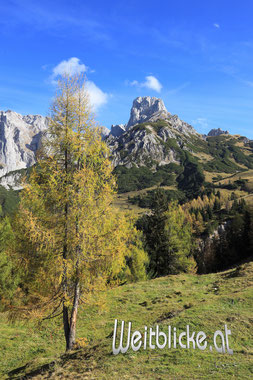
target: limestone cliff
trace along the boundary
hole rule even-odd
[[[47,130],[48,122],[48,118],[38,115],[29,115],[23,116],[13,111],[9,110],[5,112],[0,110],[0,177],[9,172],[29,167],[33,165],[36,161],[35,154],[40,144],[41,138],[44,132]]]

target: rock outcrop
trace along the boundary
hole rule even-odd
[[[128,129],[132,126],[137,124],[142,123],[150,119],[151,117],[156,116],[160,118],[166,117],[169,114],[165,107],[165,106],[162,100],[158,98],[146,96],[147,97],[140,97],[136,98],[133,102],[133,105],[131,109],[130,118],[127,124],[126,129]]]
[[[47,129],[48,125],[48,119],[39,115],[29,115],[23,116],[15,112],[9,110],[5,112],[0,110],[0,177],[9,172],[29,167],[33,165],[36,161],[35,154],[40,144],[41,138],[43,134]]]
[[[10,189],[17,190],[21,190],[23,187],[23,179],[25,175],[25,173],[23,173],[23,170],[18,170],[20,171],[9,172],[0,178],[0,185],[4,187],[8,190]]]
[[[229,134],[229,131],[225,130],[227,131],[224,131],[219,128],[217,129],[211,129],[208,134],[209,137],[213,137],[222,135],[223,134]]]
[[[30,167],[36,163],[36,152],[40,145],[42,136],[47,132],[49,119],[40,115],[26,115],[24,116],[13,111],[7,110],[9,111],[0,111],[0,184],[7,188],[11,187],[17,189],[22,188],[18,181],[20,174],[15,172],[22,169]],[[104,140],[110,132],[109,128],[101,127],[101,134]],[[11,174],[6,176],[9,172]]]
[[[120,124],[118,125],[112,125],[111,128],[110,134],[114,137],[118,137],[120,136],[126,131],[125,126],[126,125]]]
[[[100,131],[103,140],[109,135],[110,131],[109,129],[103,126],[101,128],[100,126],[100,130],[101,132]]]
[[[111,151],[111,158],[114,166],[123,165],[129,168],[133,166],[160,165],[165,165],[171,163],[178,163],[180,158],[179,151],[182,149],[189,150],[188,143],[193,136],[202,138],[191,125],[179,119],[177,115],[170,114],[166,109],[162,100],[154,97],[139,97],[133,101],[129,122],[126,126],[120,125],[120,129],[116,125],[106,139]],[[118,133],[113,133],[115,128]]]

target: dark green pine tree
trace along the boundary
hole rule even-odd
[[[213,205],[213,210],[217,212],[218,210],[219,212],[221,205],[220,207],[220,203],[218,199],[216,198],[215,197],[214,207]]]
[[[209,204],[207,207],[207,208],[206,212],[208,216],[208,220],[212,220],[213,216],[213,212]]]
[[[192,243],[192,239],[191,228],[185,217],[183,210],[174,202],[168,203],[166,196],[163,190],[157,189],[153,200],[152,209],[152,214],[143,216],[137,223],[137,227],[143,231],[146,251],[148,252],[150,261],[149,264],[149,273],[151,277],[155,277],[182,272],[187,272],[194,265],[191,257]]]
[[[137,228],[143,231],[145,239],[146,248],[149,254],[150,261],[149,266],[149,273],[151,277],[155,277],[160,275],[163,270],[163,262],[162,258],[165,254],[167,245],[167,239],[165,233],[165,223],[166,219],[165,214],[168,208],[168,203],[166,195],[164,190],[158,188],[154,193],[151,207],[152,215],[145,215],[137,221]]]
[[[190,153],[186,153],[186,157],[183,166],[184,166],[184,170],[182,174],[177,178],[178,186],[179,189],[185,192],[186,196],[190,199],[195,198],[201,193],[201,189],[204,184],[205,180],[205,177],[201,168],[198,163],[193,157],[188,154]]]

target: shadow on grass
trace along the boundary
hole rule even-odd
[[[45,378],[49,378],[57,368],[66,366],[70,363],[72,364],[76,361],[80,361],[84,362],[88,364],[89,359],[93,359],[94,354],[100,345],[96,345],[92,347],[88,347],[85,349],[79,349],[71,351],[62,355],[57,361],[55,360],[49,363],[44,364],[33,370],[29,372],[25,373],[26,370],[29,371],[30,362],[23,366],[15,369],[9,372],[8,373],[8,380],[28,380],[40,375],[45,375]],[[84,367],[84,372],[88,369]]]
[[[23,375],[19,374],[23,372],[24,372],[29,365],[29,363],[28,363],[24,366],[17,368],[9,372],[8,373],[8,379],[14,380],[27,380],[32,378],[35,376],[41,375],[45,373],[47,373],[49,374],[53,372],[56,362],[54,361],[50,362],[52,363],[48,363],[41,366],[35,370],[30,372],[30,373]]]

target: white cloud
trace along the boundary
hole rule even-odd
[[[208,128],[208,120],[205,118],[198,118],[196,119],[191,121],[191,124],[196,128],[200,130],[200,132],[205,133]]]
[[[96,110],[100,107],[108,102],[109,95],[101,90],[99,87],[97,87],[95,83],[91,81],[86,81],[86,89],[90,99],[91,106]]]
[[[53,68],[53,72],[51,76],[51,82],[54,84],[58,83],[56,81],[57,77],[66,74],[73,75],[82,73],[88,71],[92,73],[96,70],[90,70],[85,64],[81,63],[80,59],[76,57],[73,57],[66,60],[61,61],[58,65]],[[107,103],[109,95],[101,90],[93,81],[85,80],[85,86],[86,90],[89,96],[90,103],[93,109],[96,110],[103,105]]]
[[[135,80],[129,83],[128,79],[126,82],[126,84],[130,84],[132,86],[140,86],[140,83],[139,82]]]
[[[135,80],[130,83],[130,85],[135,86],[143,87],[154,90],[155,91],[159,93],[161,91],[162,87],[161,83],[159,81],[156,77],[152,76],[147,76],[145,77],[146,81],[145,82],[141,82],[141,83]]]
[[[153,76],[147,76],[146,78],[146,82],[143,83],[143,86],[154,90],[158,92],[160,92],[162,87],[161,83],[158,80],[158,79]]]
[[[213,26],[218,29],[220,28],[220,25],[218,23],[214,23]]]
[[[59,63],[55,68],[54,66],[52,77],[55,78],[59,75],[69,74],[70,75],[81,74],[79,73],[86,72],[88,69],[88,67],[84,64],[81,63],[79,58],[73,57],[66,60],[64,60]]]

